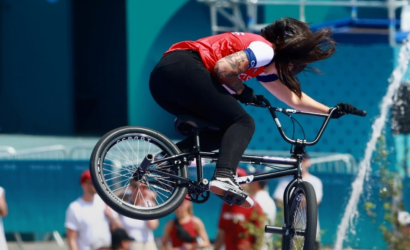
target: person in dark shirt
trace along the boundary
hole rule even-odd
[[[393,104],[391,110],[391,128],[393,136],[395,142],[396,160],[396,170],[400,177],[404,177],[410,166],[410,81],[402,83],[393,98]]]

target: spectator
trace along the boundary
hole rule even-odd
[[[308,154],[306,153],[305,152],[305,157],[302,163],[302,180],[310,183],[313,187],[315,191],[318,206],[319,206],[322,200],[323,194],[323,188],[322,181],[317,177],[309,173],[309,168],[311,165]],[[274,192],[273,197],[277,203],[278,202],[283,203],[283,195],[286,187],[290,181],[291,181],[292,177],[285,177],[279,182]],[[318,214],[317,231],[316,242],[315,246],[315,250],[318,250],[320,245],[319,243],[320,241],[320,235],[319,233],[320,229],[319,220],[319,216]]]
[[[82,174],[80,179],[80,183],[83,190],[83,195],[79,198],[70,204],[67,210],[65,224],[68,244],[70,250],[101,250],[110,249],[111,243],[111,238],[110,229],[114,229],[118,227],[119,223],[115,216],[114,212],[105,204],[97,194],[92,182],[89,170],[85,170]]]
[[[165,250],[174,250],[181,249],[188,250],[208,247],[210,246],[210,242],[203,223],[200,219],[194,216],[193,212],[192,203],[188,200],[184,200],[182,204],[175,210],[176,219],[168,222],[165,227],[162,239],[162,248]],[[170,240],[172,247],[167,246]]]
[[[7,216],[8,212],[8,207],[6,201],[5,195],[5,191],[1,186],[0,189],[0,249],[3,250],[7,250],[8,248],[6,241],[5,236],[2,218]]]
[[[159,224],[159,219],[146,221],[133,219],[119,214],[119,219],[122,225],[122,227],[134,240],[131,245],[131,250],[157,250],[157,247],[154,238],[153,230],[157,228]],[[150,203],[155,203],[154,194],[149,189],[146,185],[139,182],[131,182],[131,183],[126,193],[130,193],[126,197],[127,202],[134,204],[144,204],[143,200],[147,201],[150,199],[147,197],[152,197]],[[142,200],[141,197],[145,197]]]
[[[134,239],[128,235],[126,231],[124,229],[118,228],[112,232],[111,238],[112,246],[111,245],[112,250],[130,250],[131,248],[131,242],[135,240]]]
[[[410,167],[410,81],[402,83],[393,98],[393,103],[391,109],[391,128],[393,136],[395,142],[396,160],[396,171],[400,178],[404,178],[407,172]]]
[[[274,225],[275,221],[276,213],[276,206],[274,201],[271,197],[266,189],[268,183],[268,179],[263,181],[248,183],[248,188],[250,193],[254,198],[256,202],[260,205],[266,217],[265,225]],[[270,249],[269,244],[272,240],[272,234],[268,233],[265,233],[265,240],[264,247],[261,249],[267,250],[265,249]],[[264,170],[257,169],[254,173],[254,175],[264,173]]]
[[[223,204],[218,226],[218,231],[214,245],[214,250],[220,250],[224,244],[226,250],[238,250],[261,249],[263,244],[264,226],[265,217],[259,204],[256,201],[254,205],[251,209],[234,205],[230,206],[226,203]],[[238,168],[237,173],[239,177],[247,175],[244,169]],[[246,189],[246,185],[242,185],[242,189]]]

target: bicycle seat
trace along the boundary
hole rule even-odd
[[[197,131],[199,132],[204,131],[213,131],[217,132],[221,130],[221,128],[217,125],[210,121],[201,118],[195,117],[188,115],[180,115],[175,119],[174,123],[176,131],[183,135],[187,136]]]

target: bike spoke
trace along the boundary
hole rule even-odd
[[[123,194],[121,199],[124,200],[124,199],[129,187],[129,182],[126,186],[126,188],[124,192],[121,194]]]
[[[129,173],[128,174],[132,173],[129,171],[126,172],[128,173],[123,174],[122,173],[108,170],[105,172],[109,172],[108,174],[104,174],[105,179],[106,178],[106,182],[107,181],[109,181],[116,178],[123,177],[127,178],[130,176],[125,174]],[[106,177],[108,176],[109,175],[115,175],[117,176],[110,179],[107,179]]]
[[[133,165],[134,163],[130,160],[129,159],[124,153],[118,145],[118,149],[119,149],[121,153],[129,163],[132,163],[130,165],[134,167],[134,166]],[[136,169],[138,167],[136,166],[135,166]],[[123,148],[125,147],[124,145]]]
[[[112,156],[118,159],[119,159],[120,163],[122,161],[126,161],[126,159],[121,157],[116,154],[113,154],[116,152],[109,152],[111,151],[107,152],[107,155]],[[105,159],[113,162],[113,160],[111,160],[108,158]]]
[[[305,237],[301,235],[298,235],[297,232],[304,231],[306,228],[307,223],[306,218],[306,198],[304,195],[300,194],[298,195],[302,195],[302,197],[298,203],[295,209],[293,217],[293,224],[294,234],[292,239],[291,240],[291,249],[300,249],[302,250],[304,246]]]
[[[113,189],[111,190],[115,193],[120,190],[124,188],[125,187],[118,187],[120,188]],[[110,187],[113,186],[112,184]]]
[[[304,238],[298,237],[294,237],[292,241],[294,244],[292,245],[296,246],[296,249],[300,249],[302,250],[304,245],[303,242]]]
[[[306,222],[304,218],[305,217],[300,210],[300,209],[298,206],[296,213],[296,215],[300,215],[299,216],[295,217],[299,219],[295,221],[295,226],[300,225],[300,222],[302,222],[302,228],[306,226]]]
[[[105,154],[105,158],[101,159],[102,163],[102,174],[106,187],[119,198],[123,200],[131,199],[129,205],[141,208],[149,208],[161,205],[168,201],[177,188],[177,181],[169,176],[163,176],[159,173],[152,173],[148,169],[157,169],[174,175],[178,175],[172,168],[170,161],[166,161],[156,164],[151,164],[146,172],[140,174],[136,171],[144,158],[149,154],[154,155],[154,161],[160,160],[156,158],[160,153],[162,158],[170,157],[166,150],[157,144],[150,140],[139,140],[140,136],[136,136],[129,136],[125,139],[118,138],[114,144],[109,148]]]

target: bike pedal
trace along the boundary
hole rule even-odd
[[[234,204],[239,206],[243,204],[248,196],[246,194],[235,189],[230,189],[226,191],[226,193],[222,196],[220,196],[227,204],[231,206]]]

